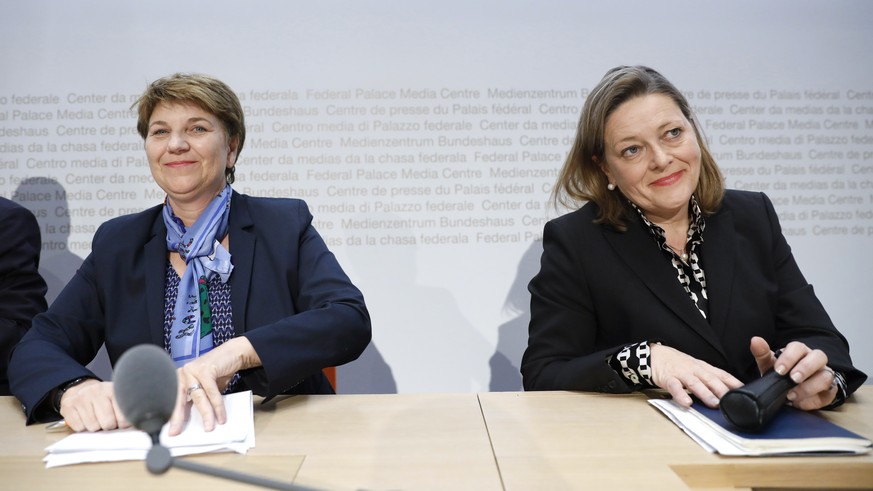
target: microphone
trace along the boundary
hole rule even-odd
[[[155,345],[140,344],[123,353],[114,369],[113,384],[116,401],[125,418],[135,427],[149,434],[153,443],[146,457],[146,466],[151,474],[164,474],[171,466],[191,471],[283,491],[317,491],[313,488],[309,488],[237,472],[200,463],[174,459],[168,448],[161,445],[159,439],[161,428],[171,418],[176,402],[178,383],[175,365],[167,352]]]
[[[113,385],[117,404],[127,420],[135,427],[149,434],[154,444],[159,444],[159,435],[162,427],[170,418],[175,407],[178,383],[175,365],[164,350],[154,345],[143,344],[132,348],[123,353],[115,367],[113,379]]]
[[[719,402],[720,409],[725,419],[740,430],[748,432],[759,432],[772,420],[783,406],[788,391],[796,385],[788,376],[780,375],[771,369],[760,378],[741,387],[730,390],[724,394]]]

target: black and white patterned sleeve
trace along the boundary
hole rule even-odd
[[[609,357],[607,361],[611,368],[624,379],[627,384],[635,389],[656,387],[652,381],[651,364],[651,351],[648,340],[643,342],[632,344],[625,346],[615,354]]]

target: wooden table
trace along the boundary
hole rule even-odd
[[[501,490],[500,479],[476,393],[462,394],[420,394],[311,396],[289,398],[275,403],[275,411],[256,411],[257,445],[282,449],[306,456],[295,483],[334,490],[430,490]]]
[[[479,397],[505,490],[555,489],[626,489],[665,490],[774,488],[797,489],[873,489],[873,454],[843,457],[784,457],[750,458],[724,457],[708,453],[647,402],[645,394],[616,395],[552,392],[528,393],[481,393]],[[863,386],[850,401],[837,411],[821,412],[826,418],[873,440],[873,386]]]
[[[255,406],[256,447],[246,455],[220,454],[185,458],[324,490],[474,490],[609,489],[658,490],[782,488],[797,489],[873,489],[873,454],[851,457],[729,458],[707,453],[649,404],[645,394],[617,395],[561,392],[304,396],[279,399]],[[46,432],[43,425],[26,427],[16,399],[0,396],[0,489],[65,491],[88,490],[244,490],[262,489],[175,469],[161,476],[148,475],[143,462],[88,464],[49,469],[44,468],[45,447],[66,435]],[[824,413],[827,418],[869,438],[873,438],[873,386],[864,386],[841,410]]]
[[[219,454],[184,458],[310,487],[328,490],[429,490],[469,489],[474,490],[500,490],[500,480],[476,393],[456,394],[302,396],[276,399],[264,405],[256,403],[254,412],[256,445],[247,455]],[[23,413],[13,397],[0,397],[0,489],[68,491],[80,490],[165,491],[204,489],[262,489],[175,469],[160,476],[149,475],[143,462],[86,464],[48,469],[44,468],[45,447],[64,437],[64,433],[46,433],[44,424],[25,427]]]

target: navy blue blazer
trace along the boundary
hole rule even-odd
[[[248,337],[264,366],[242,372],[243,385],[260,395],[270,397],[285,393],[331,393],[331,386],[321,371],[324,367],[341,365],[357,358],[368,345],[371,335],[370,319],[361,293],[351,282],[310,222],[313,217],[302,200],[251,197],[233,192],[229,222],[229,247],[234,267],[230,280],[232,316],[235,335]],[[33,326],[13,352],[9,373],[12,391],[22,404],[29,423],[55,417],[46,396],[57,386],[81,376],[94,376],[86,367],[104,342],[112,365],[128,349],[144,342],[163,347],[165,273],[167,265],[166,232],[159,205],[142,212],[109,220],[98,228],[92,243],[92,252],[46,313],[33,318]]]
[[[11,395],[7,378],[7,366],[12,349],[30,327],[32,318],[46,309],[45,295],[47,290],[46,284],[38,270],[41,247],[41,235],[37,220],[29,210],[5,198],[0,197],[0,395]]]
[[[547,223],[544,229],[541,269],[528,285],[532,296],[528,346],[523,357],[521,368],[525,390],[572,390],[623,393],[632,390],[605,360],[625,345],[646,340],[661,342],[727,371],[746,383],[760,376],[754,359],[748,350],[752,336],[763,336],[774,351],[795,340],[826,352],[831,367],[845,374],[850,393],[863,383],[867,376],[853,367],[846,339],[839,333],[800,270],[783,235],[773,205],[764,194],[728,190],[719,210],[707,218],[700,260],[706,276],[709,310],[707,322],[679,283],[673,266],[667,261],[635,212],[630,214],[626,232],[593,223],[599,208],[592,203]]]

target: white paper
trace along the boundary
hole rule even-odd
[[[672,400],[664,399],[650,399],[648,402],[660,410],[690,437],[708,452],[734,456],[747,455],[747,453],[729,441],[719,437],[717,433],[704,422],[693,414],[690,410],[679,405]]]
[[[181,434],[174,436],[168,436],[168,424],[163,427],[160,436],[161,444],[168,448],[172,456],[178,456],[202,453],[231,451],[243,454],[255,446],[255,437],[253,417],[253,402],[251,390],[224,396],[225,407],[227,414],[227,423],[217,426],[210,433],[204,430],[202,418],[196,409],[191,409],[189,419]],[[134,429],[122,429],[108,431],[75,433],[45,448],[48,453],[44,459],[47,468],[89,462],[102,462],[132,460],[144,460],[148,451],[151,447],[151,439],[145,432]]]
[[[715,421],[693,408],[683,408],[671,400],[653,399],[648,402],[659,409],[696,442],[709,451],[728,456],[802,455],[813,455],[856,454],[869,452],[873,446],[870,441],[860,436],[793,437],[786,438],[772,435],[762,438],[747,438],[728,430]],[[809,414],[795,410],[787,416],[798,415],[789,423],[801,429],[806,425],[818,426],[823,425],[834,426],[826,421]]]

